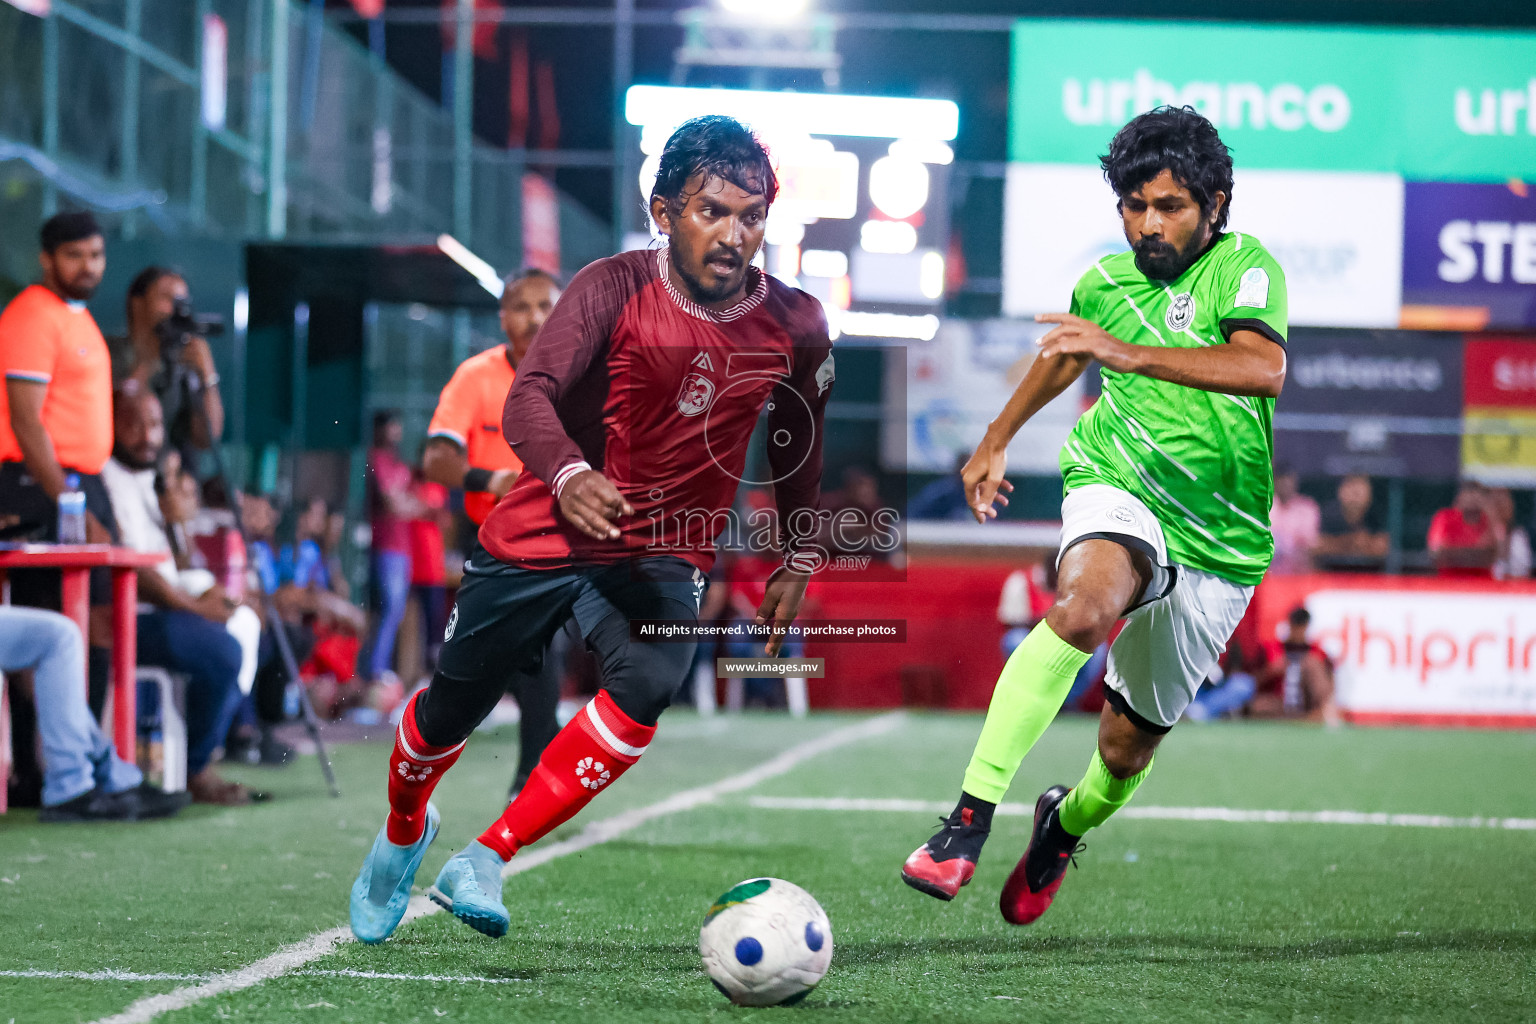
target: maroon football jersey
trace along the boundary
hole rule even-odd
[[[786,551],[814,533],[822,469],[823,413],[833,379],[833,361],[825,318],[818,300],[752,269],[747,297],[727,311],[710,311],[689,300],[668,278],[666,249],[631,251],[594,262],[574,277],[519,368],[504,409],[503,432],[526,469],[484,522],[479,539],[490,555],[515,566],[538,568],[611,562],[646,554],[677,554],[707,572],[740,482],[772,483]],[[573,527],[559,511],[557,495],[569,478],[588,467],[602,472],[636,509],[618,521],[617,540],[594,540]],[[749,439],[766,406],[767,465],[747,473]]]

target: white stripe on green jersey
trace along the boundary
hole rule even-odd
[[[1273,399],[1220,394],[1104,369],[1102,399],[1080,419],[1059,458],[1067,492],[1090,483],[1104,483],[1135,494],[1159,517],[1171,561],[1248,585],[1258,584],[1272,557],[1273,541],[1268,525],[1273,493]],[[1227,233],[1175,282],[1153,281],[1138,272],[1131,252],[1103,258],[1081,277],[1073,293],[1071,310],[1129,344],[1192,348],[1224,343],[1235,329],[1253,330],[1283,345],[1287,336],[1287,295],[1283,270],[1254,237]]]

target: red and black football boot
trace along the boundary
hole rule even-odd
[[[1074,855],[1086,848],[1079,837],[1066,832],[1059,822],[1059,806],[1070,791],[1068,787],[1057,785],[1046,790],[1037,801],[1029,846],[1005,883],[1000,898],[1000,910],[1005,920],[1014,925],[1025,925],[1034,922],[1049,908],[1061,884],[1068,866],[1075,864]]]
[[[907,858],[901,871],[901,877],[906,884],[933,897],[946,901],[952,900],[972,878],[983,845],[989,833],[990,809],[978,814],[973,808],[960,806],[945,820],[942,829]]]

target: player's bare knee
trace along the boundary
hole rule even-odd
[[[1130,778],[1145,770],[1152,761],[1155,750],[1155,743],[1150,745],[1139,742],[1132,738],[1123,736],[1110,738],[1101,736],[1099,746],[1100,756],[1112,776],[1122,780]]]
[[[1070,595],[1059,600],[1047,615],[1047,621],[1053,632],[1064,641],[1081,651],[1090,653],[1106,641],[1118,617],[1118,612],[1105,603],[1083,595]]]

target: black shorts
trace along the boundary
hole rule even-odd
[[[30,475],[23,462],[0,462],[0,515],[19,516],[21,520],[12,536],[16,540],[54,544],[57,540],[58,513],[57,504]],[[19,605],[59,610],[62,604],[62,574],[57,570],[13,570],[9,575],[12,602]],[[85,495],[87,512],[95,517],[108,531],[115,543],[119,534],[106,486],[99,475],[82,473],[65,467],[65,475],[78,475],[80,491]],[[112,602],[111,569],[99,568],[90,572],[90,605],[110,606]]]
[[[637,722],[653,725],[679,688],[692,664],[694,641],[638,641],[629,636],[632,619],[695,620],[707,577],[692,564],[676,556],[647,556],[609,565],[587,565],[548,569],[525,569],[504,564],[477,547],[469,561],[447,627],[435,677],[416,714],[426,742],[447,746],[466,738],[504,693],[509,679],[537,674],[554,635],[573,617],[587,645],[598,659],[603,685],[620,709]]]

